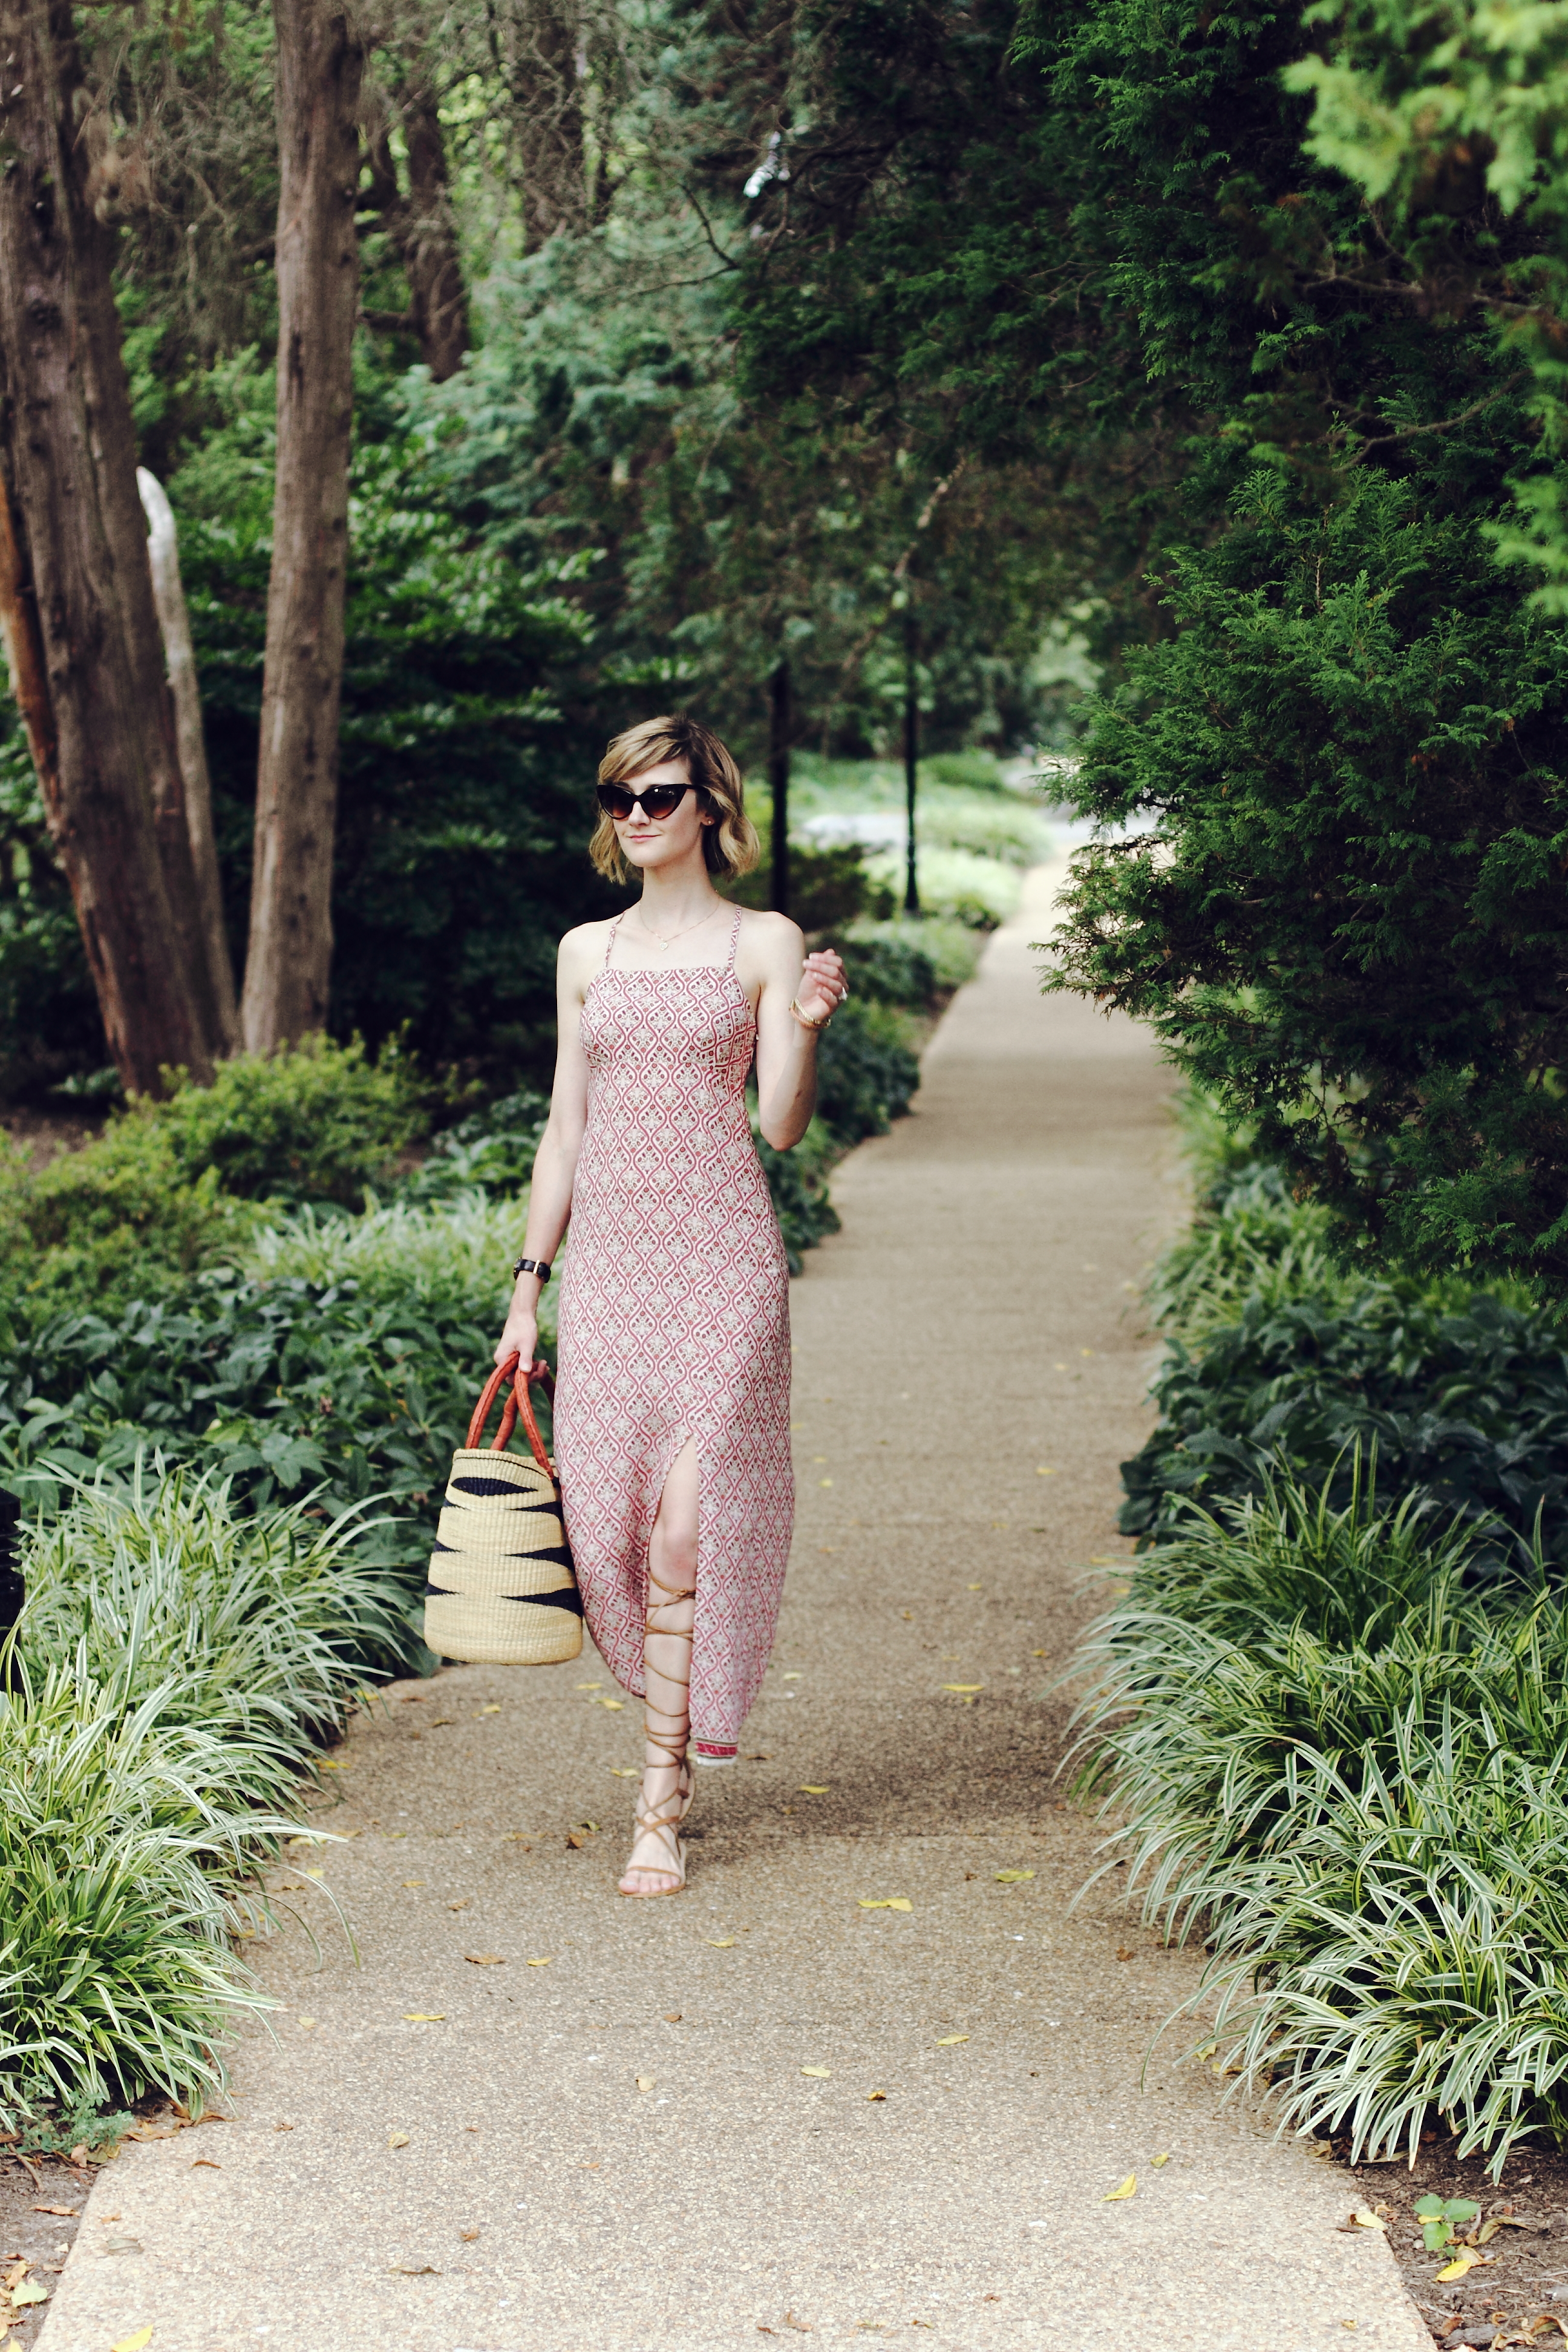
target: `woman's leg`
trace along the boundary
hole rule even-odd
[[[674,1830],[688,1803],[689,1782],[686,1755],[689,1728],[689,1693],[698,1553],[700,1472],[695,1441],[689,1440],[668,1472],[650,1539],[645,1642],[645,1759],[637,1811],[637,1833],[620,1890],[628,1895],[662,1895],[681,1883]]]

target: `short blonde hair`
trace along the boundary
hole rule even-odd
[[[685,761],[690,780],[706,797],[716,817],[702,832],[705,866],[715,876],[732,879],[752,869],[760,860],[760,842],[743,805],[743,783],[738,765],[723,742],[700,722],[680,714],[646,719],[612,739],[598,769],[598,782],[626,785],[653,767],[678,759]],[[595,869],[608,879],[624,883],[630,876],[611,818],[601,811],[589,845],[589,857]]]

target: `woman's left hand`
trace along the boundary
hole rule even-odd
[[[849,995],[842,960],[835,950],[816,950],[805,958],[802,977],[795,992],[795,1003],[801,1014],[811,1024],[824,1024]]]

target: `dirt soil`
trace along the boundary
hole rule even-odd
[[[1425,2139],[1414,2172],[1403,2162],[1359,2166],[1353,2173],[1367,2208],[1386,2221],[1388,2239],[1409,2294],[1437,2343],[1447,2347],[1549,2346],[1568,2337],[1568,2156],[1521,2148],[1509,2158],[1499,2182],[1492,2181],[1481,2155],[1459,2161],[1455,2139],[1432,2136]],[[1472,2200],[1481,2208],[1481,2219],[1499,2215],[1516,2226],[1500,2227],[1482,2249],[1483,2261],[1460,2281],[1439,2284],[1436,2275],[1460,2250],[1457,2245],[1438,2254],[1426,2253],[1413,2207],[1427,2195]]]
[[[13,2156],[0,2152],[0,2279],[9,2285],[18,2284],[17,2263],[27,2265],[24,2277],[50,2292],[74,2239],[93,2175],[93,2169],[43,2157],[24,2164]],[[48,2305],[39,2304],[16,2309],[7,2329],[0,2323],[0,2346],[32,2347]],[[0,2314],[13,2311],[0,2285]]]

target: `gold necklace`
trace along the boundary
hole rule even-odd
[[[714,919],[711,914],[706,914],[697,921],[668,938],[653,929],[647,922],[639,906],[637,912],[639,930],[668,950],[681,938]]]

